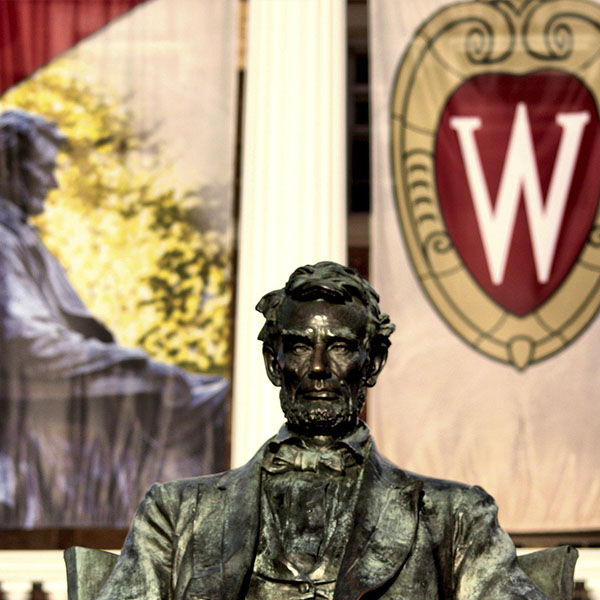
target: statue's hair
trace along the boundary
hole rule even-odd
[[[346,303],[355,298],[366,307],[368,316],[367,327],[367,340],[371,353],[375,350],[386,352],[391,342],[389,338],[395,328],[387,314],[381,312],[379,306],[379,295],[363,277],[354,269],[333,262],[326,261],[311,265],[307,265],[294,270],[284,288],[267,293],[258,303],[256,309],[264,315],[266,321],[258,336],[265,346],[275,352],[280,333],[278,321],[280,308],[286,297],[301,301],[321,299],[334,303]]]
[[[35,139],[42,136],[58,147],[66,143],[66,138],[59,130],[56,124],[38,115],[17,109],[4,110],[0,115],[0,164],[3,174],[11,174],[29,158]]]

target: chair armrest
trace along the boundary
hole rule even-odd
[[[578,556],[578,552],[574,547],[565,545],[537,551],[519,556],[517,560],[519,565],[532,581],[547,595],[553,600],[571,600],[573,591],[574,579],[574,569]]]
[[[112,571],[114,566],[118,559],[116,554],[99,550],[75,546],[64,551],[64,559],[66,564],[68,593],[68,600],[93,600]]]

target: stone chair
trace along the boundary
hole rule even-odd
[[[67,549],[64,553],[64,558],[66,565],[68,593],[68,600],[93,600],[111,572],[118,559],[118,555],[105,551],[76,546]]]
[[[560,546],[542,550],[519,556],[517,560],[524,571],[552,600],[571,600],[572,596],[574,579],[574,570],[578,555],[577,550],[570,546]],[[68,593],[68,600],[93,600],[117,562],[118,556],[108,552],[81,547],[71,547],[64,552],[67,573]]]

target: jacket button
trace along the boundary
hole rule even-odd
[[[304,582],[299,585],[299,591],[304,594],[305,593],[306,593],[310,590],[310,586],[308,583]]]

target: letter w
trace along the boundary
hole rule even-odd
[[[555,121],[563,129],[552,173],[547,199],[544,205],[528,113],[525,103],[521,102],[517,104],[496,201],[493,208],[474,134],[481,126],[481,119],[477,117],[450,117],[450,125],[457,133],[486,259],[492,282],[496,285],[502,285],[522,189],[537,278],[540,283],[545,283],[549,280],[569,191],[584,129],[590,118],[589,112],[557,113]]]

